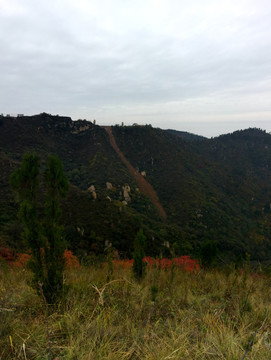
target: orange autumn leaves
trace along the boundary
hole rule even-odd
[[[186,271],[191,272],[198,271],[200,267],[197,259],[193,259],[188,255],[183,256],[171,259],[165,258],[160,259],[156,259],[151,257],[146,257],[142,260],[147,264],[147,266],[151,268],[155,267],[164,270],[169,270],[173,267],[182,269]],[[26,253],[22,253],[16,254],[11,250],[7,248],[0,247],[0,260],[4,261],[9,264],[16,267],[26,267],[31,255]],[[81,268],[78,258],[69,250],[65,250],[64,255],[66,269]],[[112,261],[115,266],[120,267],[126,269],[131,269],[133,265],[133,260],[129,259],[116,260],[116,259]]]
[[[73,255],[72,251],[68,250],[65,250],[64,254],[65,264],[66,268],[69,269],[75,268],[79,268],[81,267],[78,259],[75,255]]]
[[[7,248],[0,247],[0,261],[3,260],[7,263],[13,266],[18,267],[26,267],[31,257],[31,255],[26,253],[22,253],[16,254],[11,250]],[[65,267],[68,269],[76,268],[80,268],[80,264],[78,259],[77,258],[70,250],[65,250],[64,255],[65,263]]]

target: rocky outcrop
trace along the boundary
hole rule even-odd
[[[74,130],[70,132],[73,134],[77,134],[85,131],[90,129],[91,127],[91,125],[87,125],[83,126],[80,126]]]
[[[123,185],[123,195],[126,202],[132,201],[131,200],[130,194],[129,194],[131,190],[129,185],[125,185],[124,187]]]
[[[108,190],[112,190],[113,185],[111,184],[113,183],[107,182],[106,183],[106,189]]]
[[[88,193],[89,191],[92,195],[94,200],[96,200],[97,196],[97,194],[95,190],[95,186],[93,185],[91,185],[88,189]]]

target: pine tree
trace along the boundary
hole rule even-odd
[[[136,279],[139,280],[143,278],[145,274],[146,270],[146,263],[142,261],[145,255],[146,237],[144,234],[142,229],[141,228],[138,232],[134,241],[134,246],[133,261],[134,259],[133,266],[133,273]]]
[[[205,267],[212,267],[214,264],[216,260],[218,252],[217,242],[210,240],[205,240],[200,249],[200,255],[201,265]]]
[[[44,216],[44,221],[43,228],[46,241],[45,252],[45,259],[47,275],[46,281],[43,286],[43,290],[46,298],[53,302],[55,295],[59,294],[62,289],[63,283],[63,274],[65,263],[63,256],[66,247],[66,243],[63,234],[63,228],[60,224],[60,221],[62,213],[60,206],[60,201],[66,194],[68,190],[68,181],[64,173],[62,164],[59,158],[54,155],[48,156],[47,167],[44,176],[46,188],[47,188]]]
[[[40,165],[39,158],[36,153],[26,153],[23,157],[21,167],[12,174],[10,180],[11,186],[18,197],[20,203],[19,216],[24,226],[23,237],[27,245],[31,251],[31,258],[29,264],[30,269],[33,273],[33,285],[39,291],[41,284],[43,293],[48,303],[53,303],[58,297],[63,286],[63,279],[64,261],[63,256],[66,246],[60,221],[61,216],[60,199],[65,196],[68,189],[68,181],[64,173],[62,164],[60,160],[57,156],[49,156],[46,170],[44,174],[44,179],[47,190],[43,216],[41,219],[38,210],[41,206],[38,201]]]
[[[38,215],[38,208],[37,193],[39,185],[39,177],[40,165],[39,158],[36,153],[26,153],[23,158],[20,168],[12,173],[10,180],[11,186],[17,196],[20,203],[20,206],[18,215],[23,225],[23,230],[22,237],[26,244],[30,249],[32,254],[29,266],[34,275],[33,282],[37,285],[38,281],[43,282],[44,278],[43,267],[43,250],[44,246],[41,228],[41,226]]]

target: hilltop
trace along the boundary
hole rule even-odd
[[[105,244],[111,243],[123,256],[131,256],[133,238],[139,227],[143,227],[148,239],[147,253],[151,255],[168,254],[168,243],[179,254],[196,254],[204,240],[217,241],[221,256],[233,260],[240,254],[250,253],[254,260],[266,260],[271,254],[270,228],[271,170],[271,135],[259,129],[248,129],[210,139],[179,131],[155,129],[150,126],[112,126],[111,132],[118,149],[134,171],[150,185],[166,215],[162,216],[153,198],[141,188],[138,179],[113,147],[106,129],[85,120],[72,121],[69,117],[53,116],[45,113],[38,115],[13,118],[0,116],[0,234],[2,243],[17,247],[23,247],[19,237],[20,229],[16,216],[17,205],[14,200],[9,187],[9,176],[19,165],[25,151],[36,151],[39,155],[43,165],[48,153],[58,154],[62,161],[71,185],[68,198],[63,202],[63,220],[69,247],[82,257],[90,252],[103,253]]]

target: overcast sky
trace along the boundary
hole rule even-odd
[[[44,112],[70,116],[75,120],[80,118],[90,120],[96,119],[98,125],[121,123],[151,124],[155,127],[178,129],[208,136],[213,136],[248,127],[259,127],[271,132],[271,0],[265,0],[0,0],[0,113],[23,113],[28,115]]]

